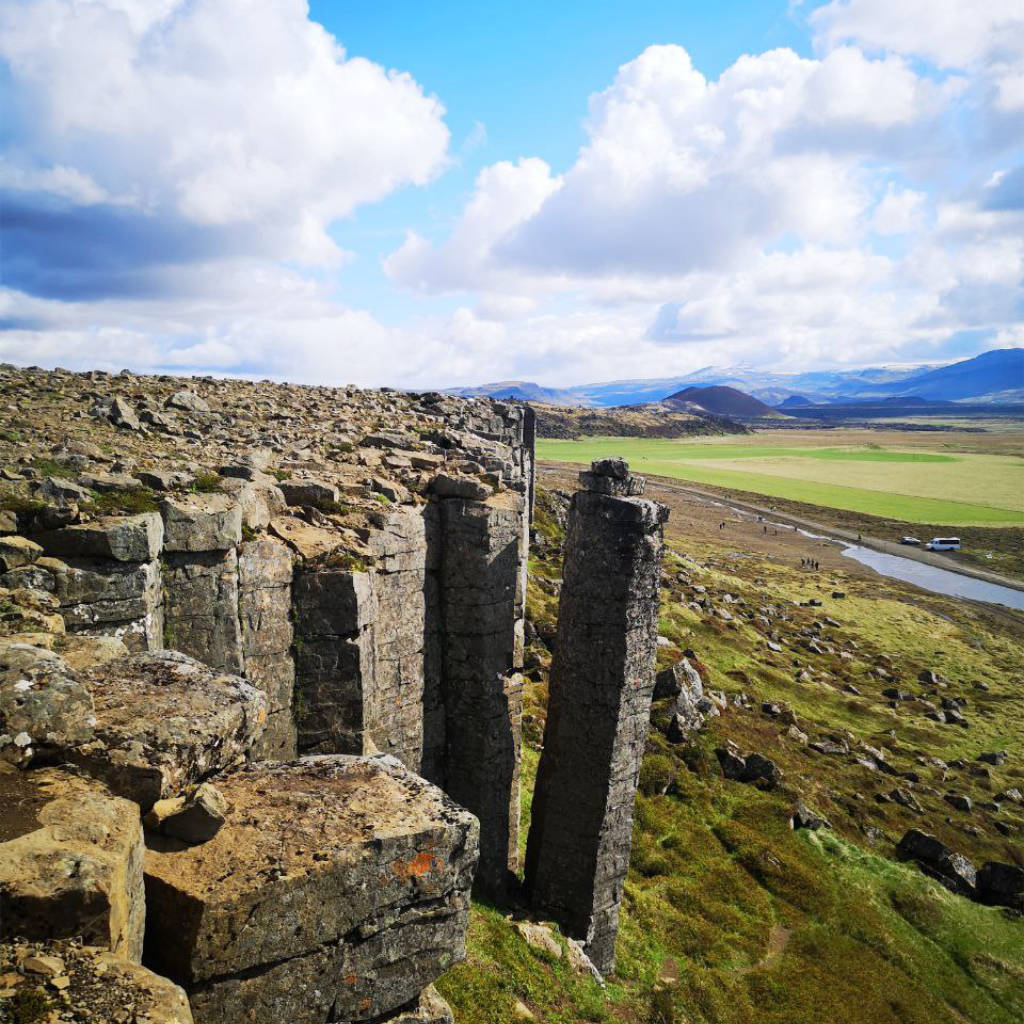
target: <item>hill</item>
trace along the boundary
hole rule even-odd
[[[809,399],[801,395],[790,395],[790,396],[777,405],[776,408],[781,410],[785,409],[798,408],[814,405]]]
[[[904,396],[913,395],[924,399],[953,400],[976,398],[999,392],[1024,388],[1024,348],[989,351],[971,359],[935,369],[922,374],[878,386],[877,393]]]
[[[771,407],[750,395],[731,387],[723,386],[698,387],[694,386],[679,391],[663,400],[664,404],[670,407],[704,412],[717,415],[750,419],[750,418],[773,417],[779,415]]]
[[[598,436],[676,438],[707,435],[742,434],[750,432],[748,428],[726,417],[674,409],[663,404],[644,404],[605,409],[577,406],[535,405],[537,436],[541,438],[574,439],[584,436]]]
[[[1019,401],[1024,394],[1024,349],[1001,349],[942,366],[917,364],[785,373],[752,366],[707,366],[683,375],[646,379],[619,380],[559,387],[545,387],[532,382],[508,381],[448,389],[448,393],[469,397],[500,397],[562,405],[605,407],[654,402],[688,387],[730,387],[776,407],[796,395],[814,404],[909,395],[941,400]]]

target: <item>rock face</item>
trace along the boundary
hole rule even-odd
[[[470,886],[477,856],[478,826],[474,817],[389,757],[322,756],[247,765],[222,776],[217,785],[233,808],[226,823],[209,843],[188,848],[154,835],[145,859],[148,908],[147,962],[186,986],[197,1018],[210,1024],[244,1021],[262,1024],[371,1020],[413,1001],[427,984],[463,956]]]
[[[557,919],[569,935],[583,940],[587,954],[602,973],[613,970],[619,905],[630,854],[633,805],[648,723],[654,682],[662,528],[668,511],[656,503],[635,497],[643,485],[639,478],[631,477],[621,460],[598,460],[580,480],[585,484],[600,483],[573,496],[566,541],[556,649],[552,666],[549,705],[527,849],[525,884],[531,902]]]
[[[164,534],[162,520],[155,512],[126,517],[108,517],[89,523],[69,526],[40,536],[39,540],[49,554],[58,556],[62,561],[48,560],[47,567],[53,581],[49,588],[58,596],[67,631],[90,636],[111,636],[121,639],[131,650],[149,650],[162,646],[163,616],[161,569],[159,560]]]
[[[441,595],[443,700],[445,712],[445,751],[442,784],[449,794],[479,817],[481,824],[481,859],[477,882],[484,892],[502,899],[518,865],[519,780],[523,693],[522,669],[525,584],[526,526],[523,496],[510,492],[479,502],[448,498],[442,503],[441,518],[443,534],[439,580]]]
[[[151,873],[150,898],[165,914],[153,918],[168,968],[189,985],[201,1020],[450,1022],[450,1013],[428,983],[462,954],[470,883],[479,856],[481,889],[500,900],[515,876],[518,825],[524,598],[533,477],[533,412],[492,400],[194,379],[184,391],[175,380],[0,368],[8,401],[31,408],[27,443],[0,432],[0,701],[0,768],[35,785],[55,762],[103,791],[135,830],[142,810],[154,861],[175,868]],[[100,910],[68,910],[72,897],[44,912],[42,936],[84,932],[90,941],[129,944],[99,932]],[[59,393],[60,411],[32,396]],[[41,458],[60,468],[40,479]],[[330,758],[295,761],[297,751]]]
[[[286,758],[296,754],[296,734],[293,713],[295,669],[291,651],[294,632],[291,620],[292,598],[292,555],[287,546],[271,537],[263,536],[244,541],[238,548],[238,610],[241,656],[246,680],[265,693],[268,711],[267,723],[254,751],[255,757]]]
[[[141,958],[145,913],[142,871],[143,835],[137,806],[114,796],[101,783],[53,768],[24,772],[8,768],[0,771],[0,929],[0,942],[19,936],[38,941],[79,937],[89,944],[104,947],[136,963]]]
[[[164,557],[165,639],[167,645],[201,659],[214,668],[236,673],[243,671],[243,661],[239,604],[237,545],[241,542],[241,507],[227,495],[194,495],[184,499],[166,498],[162,504],[165,527]]]

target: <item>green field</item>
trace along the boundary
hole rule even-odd
[[[538,458],[549,461],[586,464],[595,458],[618,455],[626,458],[635,471],[910,522],[992,526],[1024,524],[1024,459],[1007,455],[906,451],[874,445],[793,447],[770,443],[712,442],[639,438],[594,437],[577,440],[538,440]]]

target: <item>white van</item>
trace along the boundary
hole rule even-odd
[[[936,551],[959,551],[961,547],[960,537],[948,537],[946,538],[933,538],[926,546],[927,550]]]

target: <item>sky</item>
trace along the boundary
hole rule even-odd
[[[395,0],[386,4],[289,0],[0,0],[0,361],[72,368],[268,377],[308,383],[429,388],[519,379],[553,386],[683,374],[708,365],[793,370],[945,362],[1024,342],[1024,7],[1019,0],[752,0],[481,4]]]

